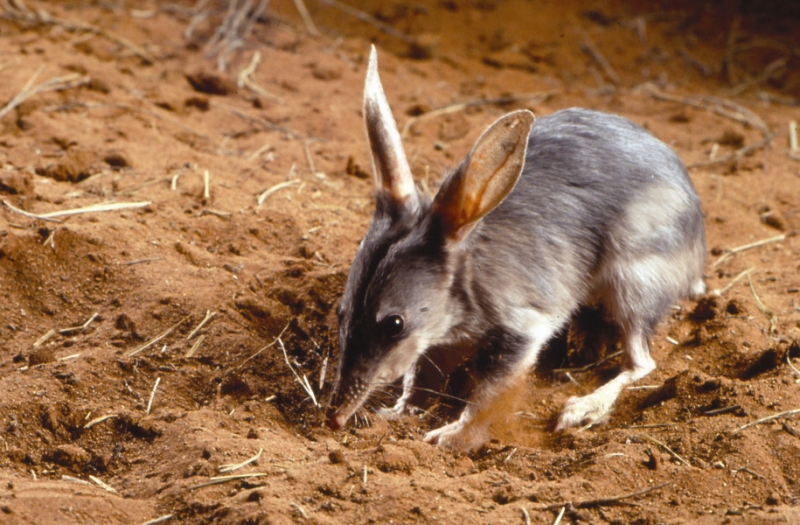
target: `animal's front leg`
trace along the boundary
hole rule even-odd
[[[383,408],[378,411],[379,416],[387,420],[395,420],[405,414],[408,406],[407,404],[414,391],[414,387],[416,374],[416,367],[412,367],[403,375],[403,391],[401,395],[396,401],[394,406],[390,408],[388,407]]]
[[[525,318],[530,322],[524,336],[509,328],[498,328],[490,331],[480,349],[477,367],[483,376],[458,420],[427,433],[423,440],[430,443],[463,450],[475,448],[488,440],[490,426],[501,417],[506,416],[517,392],[516,388],[526,376],[543,346],[560,326],[556,323],[552,323],[536,312],[527,311]]]

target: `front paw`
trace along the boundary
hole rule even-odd
[[[392,421],[396,420],[400,418],[407,413],[407,405],[403,402],[397,402],[394,406],[390,408],[386,407],[382,408],[377,411],[377,415],[387,421]]]
[[[488,440],[488,433],[486,429],[478,427],[474,425],[467,425],[460,421],[456,421],[429,432],[423,438],[425,442],[443,447],[459,450],[468,450],[476,448],[484,443]]]
[[[593,424],[603,419],[611,410],[614,401],[609,402],[601,396],[591,395],[580,397],[571,396],[565,404],[560,416],[556,427],[556,431]]]

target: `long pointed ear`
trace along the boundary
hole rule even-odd
[[[501,203],[513,189],[521,175],[525,160],[529,135],[535,119],[533,113],[527,110],[519,110],[502,117],[487,129],[478,140],[470,153],[459,166],[445,181],[434,199],[432,212],[440,215],[445,229],[445,236],[452,241],[459,241],[465,238],[479,220]]]
[[[372,45],[370,54],[364,90],[364,119],[373,162],[373,173],[378,191],[386,191],[393,200],[413,213],[419,209],[419,200],[410,169],[401,141],[400,135],[384,92],[378,72],[376,47]]]

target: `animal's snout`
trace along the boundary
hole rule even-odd
[[[326,426],[334,431],[340,430],[345,424],[347,420],[346,415],[339,413],[339,410],[336,410],[329,414],[326,421]]]

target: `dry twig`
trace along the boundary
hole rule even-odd
[[[583,44],[581,45],[581,49],[592,57],[598,64],[609,79],[616,85],[620,85],[620,78],[614,69],[597,47],[588,35],[585,35]]]
[[[641,434],[643,435],[636,435],[636,437],[639,437],[648,441],[663,448],[667,452],[682,463],[688,466],[691,466],[690,463],[683,458],[671,449],[670,447],[658,440],[649,436]]]
[[[158,387],[160,383],[161,379],[160,377],[157,377],[153,388],[150,395],[146,410],[146,414],[148,414],[149,415],[151,410],[153,401]]]
[[[11,111],[20,105],[26,100],[40,93],[51,91],[58,91],[75,88],[85,84],[90,80],[88,76],[82,76],[74,74],[54,78],[34,86],[33,83],[45,67],[41,65],[34,74],[23,87],[22,90],[0,109],[0,118],[2,118]]]
[[[251,59],[250,64],[239,73],[237,80],[237,86],[241,88],[245,87],[257,94],[277,102],[282,102],[280,98],[264,89],[253,79],[253,75],[260,61],[261,57],[260,51],[255,51]]]
[[[112,487],[98,478],[92,475],[88,475],[89,479],[99,486],[103,489],[110,493],[117,493],[117,491]]]
[[[206,314],[204,318],[189,334],[186,339],[188,341],[192,339],[206,324],[216,316],[216,311],[207,310]]]
[[[319,408],[320,406],[317,400],[312,387],[309,382],[307,377],[305,374],[301,377],[295,370],[289,361],[287,352],[280,336],[279,336],[277,340],[281,348],[287,365],[296,379],[309,396],[315,407]]]
[[[58,333],[62,335],[66,335],[73,332],[78,331],[82,331],[86,329],[99,315],[96,311],[83,325],[79,326],[62,329],[58,330]]]
[[[217,29],[211,39],[206,43],[207,57],[212,58],[216,56],[219,71],[225,71],[227,66],[227,60],[234,51],[244,45],[244,41],[248,38],[255,24],[266,8],[270,0],[260,0],[259,4],[253,10],[253,0],[230,0],[228,11],[222,23]]]
[[[777,316],[770,310],[768,310],[756,292],[749,274],[747,274],[748,283],[753,296],[756,302],[757,307],[762,314],[766,317],[770,324],[769,328],[769,332],[772,334],[776,333],[778,320]]]
[[[783,417],[792,415],[800,413],[800,408],[796,409],[790,410],[767,416],[741,426],[734,430],[734,433],[737,433],[743,430],[760,424],[766,422]]]
[[[321,34],[316,27],[303,1],[304,0],[294,0],[294,3],[303,20],[308,32],[313,36],[317,36]]]
[[[155,525],[169,520],[174,516],[171,514],[167,514],[146,522],[145,522],[140,525]]]
[[[722,296],[722,295],[728,291],[738,282],[746,276],[748,276],[753,270],[753,268],[748,268],[740,273],[735,277],[731,281],[728,285],[721,289],[717,289],[713,290],[713,294],[718,297]]]
[[[286,181],[275,185],[262,192],[257,199],[258,206],[262,206],[265,200],[270,196],[280,190],[291,186],[300,182],[300,179],[294,179],[292,180]]]
[[[414,124],[420,121],[448,114],[459,112],[469,108],[485,105],[502,105],[525,101],[531,104],[536,104],[546,101],[557,93],[555,90],[550,92],[526,94],[515,96],[510,96],[487,99],[477,99],[449,105],[426,112],[421,115],[409,118],[404,124],[401,133],[402,138],[406,136]]]
[[[100,423],[110,419],[116,418],[119,416],[115,414],[110,414],[101,416],[90,421],[83,426],[84,430],[91,428],[96,425]]]
[[[777,236],[760,240],[733,248],[727,250],[712,264],[712,268],[714,268],[731,258],[735,254],[759,247],[775,242],[779,242],[786,239],[786,234],[782,234]]]
[[[335,8],[366,23],[374,26],[385,33],[397,38],[410,45],[416,45],[417,41],[412,37],[396,29],[391,25],[383,23],[365,12],[352,7],[337,0],[318,0],[322,3]]]
[[[129,357],[133,356],[148,348],[168,335],[177,328],[191,318],[191,315],[188,315],[153,339],[136,349],[128,354],[128,358]]]
[[[224,473],[231,472],[237,470],[257,461],[263,452],[263,447],[254,456],[240,463],[236,464],[229,464],[223,465],[219,467],[219,472]]]
[[[259,477],[263,477],[267,475],[267,473],[250,473],[246,474],[240,474],[236,475],[224,476],[211,477],[209,481],[204,483],[199,484],[188,487],[189,490],[194,490],[200,488],[217,484],[220,484],[243,479],[249,479]]]

